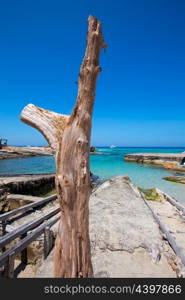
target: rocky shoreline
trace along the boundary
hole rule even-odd
[[[0,150],[0,160],[9,159],[20,158],[24,158],[36,156],[52,156],[53,154],[52,149],[49,147],[17,147],[7,146],[9,147],[4,147],[4,148]]]
[[[155,166],[160,167],[167,169],[181,172],[185,172],[185,165],[181,164],[184,162],[185,158],[185,153],[176,154],[174,153],[136,153],[132,154],[128,154],[124,156],[124,160],[128,162],[134,162],[143,164],[147,164]]]
[[[54,155],[54,151],[49,147],[29,147],[31,146],[23,147],[18,147],[8,146],[1,149],[0,150],[0,160],[11,159],[22,158],[26,158],[40,156],[52,156]],[[106,154],[97,152],[95,147],[91,147],[90,155],[104,155]]]

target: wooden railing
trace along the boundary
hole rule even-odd
[[[14,216],[18,215],[18,218],[22,216],[22,213],[44,205],[48,203],[57,199],[56,195],[54,195],[38,201],[21,207],[6,213],[0,216],[0,221],[2,224],[2,236],[0,239],[0,248],[2,249],[2,253],[0,256],[0,267],[3,267],[3,277],[14,278],[14,266],[15,256],[21,252],[21,261],[23,264],[27,264],[27,248],[29,244],[37,239],[40,235],[44,234],[44,258],[46,258],[49,252],[52,247],[52,243],[50,227],[58,221],[60,217],[60,210],[59,206],[55,207],[54,209],[47,213],[39,217],[34,220],[22,225],[8,233],[6,231],[7,222]],[[21,238],[16,244],[11,247],[7,249],[4,247],[17,238]]]
[[[33,203],[23,206],[19,207],[19,208],[3,214],[1,215],[0,216],[0,222],[3,222],[10,219],[10,217],[14,216],[15,215],[19,215],[17,214],[22,213],[30,210],[31,209],[35,208],[36,207],[43,206],[41,205],[46,204],[52,201],[57,199],[57,196],[55,195],[51,195],[53,196],[48,197]]]

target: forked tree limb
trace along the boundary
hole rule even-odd
[[[28,104],[22,111],[20,116],[22,121],[31,126],[39,130],[44,136],[48,142],[52,149],[56,151],[57,148],[59,143],[60,143],[61,137],[68,120],[69,120],[69,116],[56,113],[36,106],[32,104]]]
[[[91,261],[89,231],[89,210],[90,182],[89,156],[90,150],[90,142],[92,115],[95,95],[96,80],[101,69],[99,65],[100,50],[106,46],[103,40],[101,28],[101,23],[95,18],[90,16],[88,20],[88,28],[86,52],[79,72],[77,101],[71,116],[60,115],[29,105],[22,112],[21,117],[23,121],[36,128],[45,136],[51,146],[56,152],[56,185],[58,197],[61,207],[61,219],[55,246],[54,269],[55,277],[92,277],[93,273]]]

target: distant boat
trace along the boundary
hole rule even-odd
[[[110,148],[116,148],[116,146],[115,145],[111,145]]]

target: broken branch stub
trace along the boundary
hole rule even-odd
[[[46,138],[51,146],[56,152],[56,186],[58,198],[61,206],[61,220],[55,245],[54,266],[55,277],[92,277],[93,273],[91,261],[89,231],[89,198],[91,189],[90,186],[90,177],[89,160],[92,114],[95,95],[96,80],[100,71],[99,62],[99,57],[101,49],[105,46],[102,35],[101,24],[95,17],[90,16],[88,19],[88,25],[87,44],[84,58],[80,70],[78,82],[78,90],[77,101],[71,116],[61,115],[29,105],[22,111],[21,119],[28,124],[38,129]]]
[[[62,134],[69,118],[69,116],[56,113],[36,106],[32,104],[29,104],[22,110],[21,115],[21,120],[27,124],[37,129],[41,132],[48,142],[48,143],[53,150],[56,151],[61,140]]]

